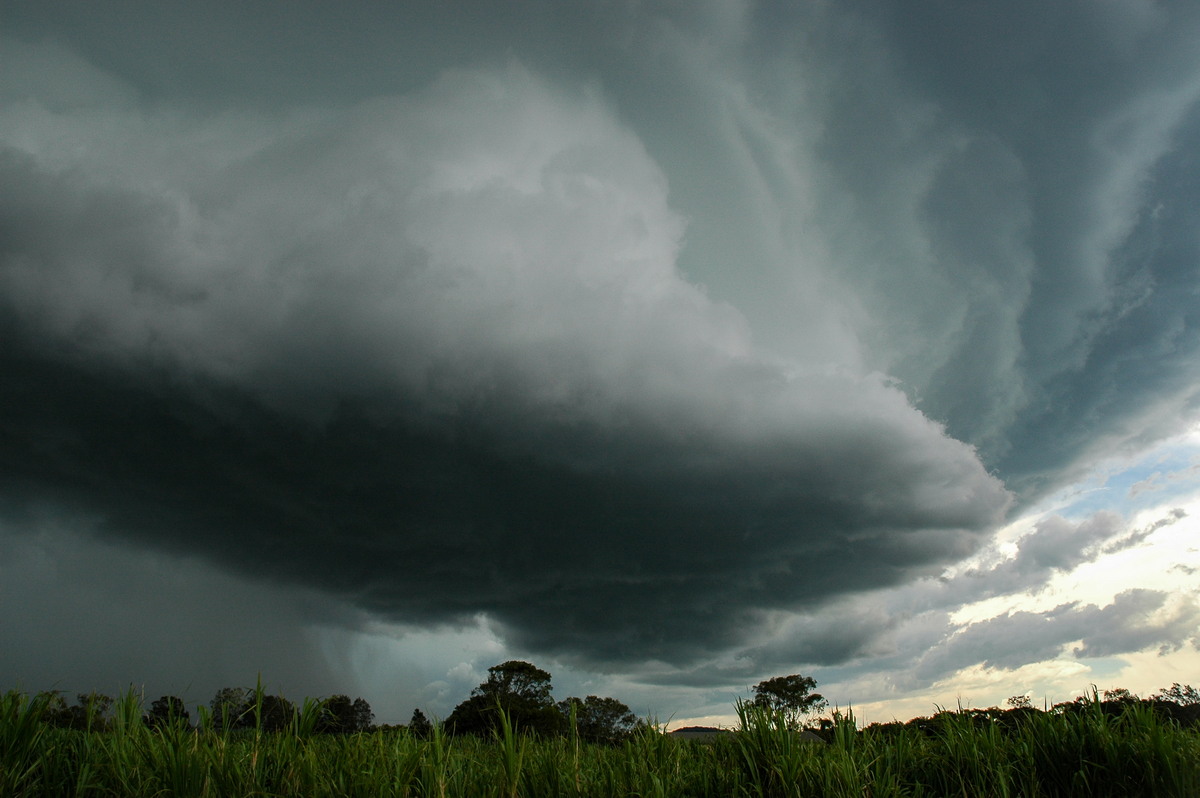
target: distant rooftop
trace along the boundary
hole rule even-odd
[[[715,727],[697,726],[690,726],[673,730],[668,733],[672,736],[684,739],[699,739],[712,737],[730,733],[730,730]]]

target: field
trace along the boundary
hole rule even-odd
[[[518,735],[505,722],[495,738],[446,737],[435,727],[430,739],[420,740],[401,729],[341,735],[313,733],[314,704],[308,703],[283,732],[255,729],[220,732],[178,724],[146,725],[140,700],[132,694],[118,700],[111,715],[91,728],[73,729],[46,724],[44,701],[11,691],[0,699],[0,796],[27,796],[531,796],[1177,796],[1200,796],[1200,731],[1182,728],[1137,702],[1114,710],[1098,701],[1072,714],[1032,711],[999,717],[968,711],[939,713],[929,724],[859,730],[847,719],[828,731],[829,743],[805,742],[767,713],[742,707],[743,731],[706,743],[679,741],[650,726],[618,746],[589,745],[570,735],[538,739]]]

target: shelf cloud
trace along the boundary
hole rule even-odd
[[[288,18],[227,3],[203,18],[190,8],[133,3],[125,24],[80,3],[64,20],[14,7],[0,71],[0,507],[6,536],[26,547],[45,517],[76,517],[90,541],[199,562],[270,591],[299,591],[329,603],[322,623],[349,628],[374,620],[421,628],[471,628],[482,617],[510,649],[680,687],[746,679],[770,662],[842,664],[909,650],[894,636],[922,612],[933,652],[906,654],[911,672],[927,682],[976,661],[1003,668],[1049,656],[1074,640],[1090,657],[1183,642],[1195,606],[1161,591],[1122,591],[1108,607],[1076,602],[975,623],[946,638],[946,611],[989,597],[1039,590],[1051,577],[1143,543],[1118,510],[1080,519],[1044,518],[1005,564],[966,571],[931,592],[930,581],[992,545],[997,528],[1108,456],[1148,447],[1193,425],[1197,398],[1197,148],[1200,144],[1200,13],[1187,3],[1022,3],[956,8],[876,2],[854,9],[770,2],[731,4],[427,4],[410,10],[289,3]],[[905,621],[871,601],[892,588],[915,601]],[[1142,610],[1162,616],[1144,635],[1122,621]],[[1020,633],[1028,650],[993,650],[992,642]]]

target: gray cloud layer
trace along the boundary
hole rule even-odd
[[[1066,651],[1081,659],[1133,653],[1154,646],[1165,652],[1196,644],[1197,597],[1194,592],[1177,595],[1161,590],[1136,589],[1119,592],[1107,606],[1066,601],[1047,611],[1009,611],[982,621],[955,620],[955,611],[990,599],[1036,595],[1046,590],[1054,577],[1073,573],[1082,564],[1095,562],[1100,555],[1137,546],[1157,531],[1177,522],[1187,514],[1178,508],[1143,529],[1130,530],[1122,518],[1106,510],[1074,523],[1057,515],[1044,518],[1016,542],[1016,551],[1004,556],[995,546],[978,554],[979,563],[952,576],[924,579],[899,587],[844,596],[811,612],[773,613],[761,624],[757,642],[687,669],[647,669],[639,677],[650,684],[686,684],[710,688],[752,684],[760,673],[782,671],[803,662],[845,675],[871,674],[876,689],[884,683],[905,691],[922,691],[960,670],[977,664],[1005,671],[1060,656]]]
[[[754,609],[811,602],[826,595],[901,581],[969,553],[1008,500],[972,453],[910,407],[902,393],[878,377],[779,362],[756,354],[740,315],[685,281],[673,266],[684,224],[666,203],[666,182],[634,138],[591,96],[558,95],[518,65],[499,73],[452,72],[418,97],[369,103],[333,116],[222,121],[207,130],[151,114],[49,109],[16,103],[2,119],[11,139],[36,143],[6,153],[4,293],[14,346],[4,356],[16,386],[6,405],[8,473],[33,495],[51,491],[102,513],[111,532],[173,549],[199,550],[228,565],[321,587],[385,614],[434,622],[487,610],[527,646],[610,657],[679,657],[731,643]],[[75,137],[83,158],[39,144],[56,136]],[[94,113],[119,133],[93,134]],[[822,578],[795,578],[813,567]]]
[[[1200,607],[1193,601],[1182,602],[1175,606],[1167,606],[1167,595],[1161,591],[1138,589],[1120,593],[1109,606],[1065,604],[1044,612],[1016,612],[968,625],[960,630],[941,645],[919,658],[912,675],[918,684],[925,684],[979,662],[988,667],[1011,669],[1058,656],[1064,646],[1072,645],[1072,655],[1079,657],[1102,657],[1142,650],[1151,646],[1177,647],[1184,643],[1197,644],[1196,630],[1200,624]]]
[[[334,27],[316,6],[299,4],[283,30],[239,5],[201,20],[190,7],[144,6],[129,30],[85,7],[53,26],[25,5],[11,9],[0,114],[0,333],[4,335],[0,495],[10,516],[59,505],[98,516],[112,538],[204,558],[266,580],[308,585],[391,619],[435,623],[488,614],[516,645],[610,664],[655,659],[683,665],[754,642],[778,611],[816,608],[844,596],[925,577],[977,550],[1010,506],[1002,477],[1028,501],[1094,451],[1172,432],[1195,399],[1196,169],[1199,15],[1189,4],[1112,3],[1111,19],[1079,4],[1019,4],[1046,24],[1020,24],[1022,11],[923,10],[911,15],[883,2],[858,12],[789,4],[629,9],[467,3],[382,19],[350,6]],[[1014,566],[1013,580],[1062,564],[1091,541],[1045,533]],[[816,623],[804,659],[835,662],[866,651],[837,624]]]

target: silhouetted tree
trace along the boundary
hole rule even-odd
[[[190,725],[190,715],[182,699],[175,696],[163,696],[152,702],[150,710],[144,717],[145,724],[154,728],[161,728],[174,725],[183,726]]]
[[[252,726],[257,722],[259,729],[266,732],[276,732],[288,729],[296,718],[296,710],[293,704],[284,697],[277,695],[262,695],[260,699],[253,695],[250,710],[250,721]]]
[[[754,697],[752,703],[778,713],[784,717],[789,728],[799,729],[803,718],[812,713],[821,711],[828,705],[822,695],[812,692],[816,685],[815,679],[799,674],[775,677],[761,682],[753,687]]]
[[[558,703],[558,709],[568,725],[574,717],[576,731],[581,739],[589,742],[605,744],[615,744],[629,737],[638,726],[639,720],[627,705],[613,698],[590,695],[583,699],[570,697]]]
[[[230,730],[253,727],[254,722],[253,713],[254,709],[255,691],[248,688],[225,687],[218,690],[210,702],[211,716],[211,724],[216,731]]]
[[[457,706],[446,720],[447,730],[455,734],[489,734],[500,726],[497,709],[503,709],[518,732],[553,733],[561,731],[562,719],[553,702],[551,694],[551,675],[527,662],[513,660],[489,668],[489,678],[474,690],[469,698]]]
[[[37,694],[34,700],[41,705],[42,717],[45,723],[51,726],[66,728],[70,726],[71,714],[65,699],[59,691],[44,691]]]
[[[1009,707],[1013,709],[1018,709],[1031,708],[1032,706],[1031,698],[1027,695],[1015,695],[1008,698],[1006,702]]]
[[[432,732],[432,724],[419,708],[415,708],[408,725],[409,733],[418,739],[428,739]]]
[[[1200,690],[1190,685],[1183,685],[1174,682],[1171,687],[1162,689],[1153,698],[1157,700],[1176,704],[1183,706],[1200,705]]]
[[[77,694],[77,703],[67,709],[64,717],[66,726],[76,729],[85,730],[102,730],[108,727],[109,723],[108,714],[114,700],[109,696],[97,693]]]
[[[368,703],[360,697],[352,701],[347,695],[337,694],[323,700],[320,714],[316,727],[317,731],[325,733],[352,733],[366,731],[371,728],[374,715]]]
[[[1135,703],[1139,701],[1139,697],[1126,688],[1117,688],[1104,690],[1104,702]]]
[[[218,731],[227,731],[258,728],[263,731],[275,732],[287,729],[296,717],[296,710],[293,704],[282,696],[263,693],[261,689],[225,687],[217,691],[210,703],[212,727]]]
[[[94,692],[77,694],[75,704],[69,706],[60,691],[44,691],[37,694],[36,699],[41,705],[42,716],[45,722],[49,725],[61,728],[85,729],[105,729],[109,723],[108,714],[113,702],[112,697]]]

